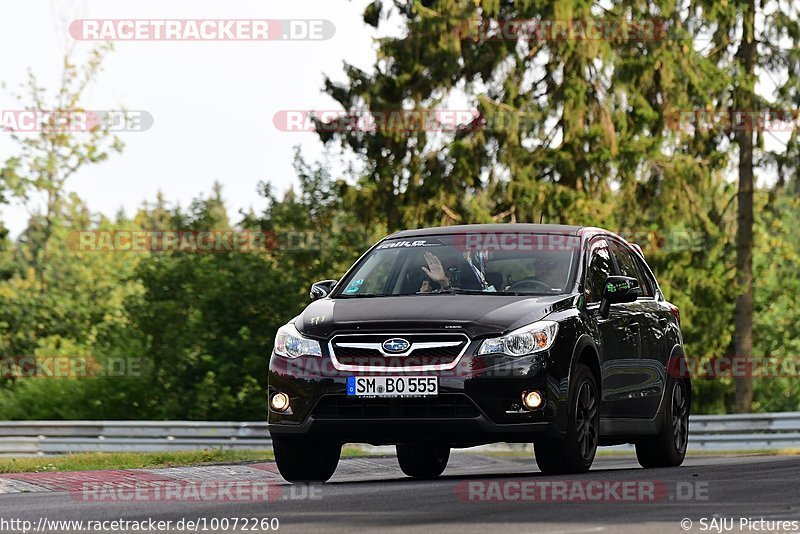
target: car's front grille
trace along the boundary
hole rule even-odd
[[[450,394],[441,394],[436,397],[414,398],[361,398],[331,395],[321,398],[313,412],[314,417],[318,419],[382,419],[405,418],[474,418],[480,415],[478,408],[466,395],[454,393]]]
[[[342,370],[361,371],[422,371],[451,369],[455,367],[469,344],[469,339],[464,333],[429,333],[395,334],[371,333],[369,334],[341,334],[334,337],[328,345],[334,366]],[[395,353],[388,351],[384,344],[393,341],[401,340]]]

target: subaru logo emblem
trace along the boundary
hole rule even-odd
[[[382,346],[385,352],[394,354],[406,352],[410,348],[411,344],[406,340],[402,338],[392,338],[383,342]]]

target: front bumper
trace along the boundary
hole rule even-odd
[[[356,442],[378,445],[426,441],[444,442],[456,448],[499,442],[531,443],[538,435],[563,436],[566,418],[567,377],[559,375],[549,353],[518,359],[496,356],[477,357],[472,350],[464,356],[456,369],[445,371],[431,371],[371,373],[338,370],[331,365],[329,358],[302,357],[292,360],[273,355],[270,361],[268,388],[269,396],[281,391],[290,397],[290,409],[281,413],[269,409],[268,420],[271,434],[276,437],[311,436],[343,443]],[[439,377],[439,395],[435,397],[409,398],[356,398],[346,396],[346,378],[356,375],[412,375],[417,376],[434,375]],[[542,408],[531,412],[522,406],[522,392],[536,389],[543,394],[545,401]]]

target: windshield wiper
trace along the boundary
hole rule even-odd
[[[550,294],[513,291],[489,291],[472,289],[468,289],[452,288],[454,290],[453,293],[458,294],[476,294],[487,295],[510,296],[545,296]]]
[[[455,294],[455,292],[451,286],[446,289],[441,288],[425,292],[419,291],[413,294],[418,295],[424,295],[447,294]]]
[[[389,296],[384,294],[368,293],[354,293],[350,294],[340,294],[335,296],[334,298],[371,298]]]
[[[416,295],[443,294],[491,294],[497,292],[491,292],[475,289],[464,289],[450,286],[446,289],[438,289],[433,291],[427,292],[417,292]]]

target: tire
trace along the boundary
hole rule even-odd
[[[427,480],[433,479],[441,475],[448,463],[450,452],[450,448],[444,445],[426,444],[398,444],[396,448],[398,461],[401,469],[406,475],[416,479]]]
[[[337,467],[341,453],[342,444],[315,441],[305,438],[273,438],[273,447],[276,464],[280,473],[287,482],[324,482],[330,479]]]
[[[686,381],[670,378],[668,382],[667,395],[665,402],[664,419],[661,431],[658,435],[638,441],[635,446],[637,458],[641,466],[645,468],[674,467],[682,464],[685,456],[688,442],[688,421],[690,409],[690,397]]]
[[[561,474],[584,473],[590,469],[596,453],[599,437],[599,427],[600,401],[595,376],[585,364],[578,364],[570,381],[570,390],[568,410],[568,419],[566,437],[562,439],[550,438],[542,438],[534,443],[535,459],[540,470],[545,474]]]

